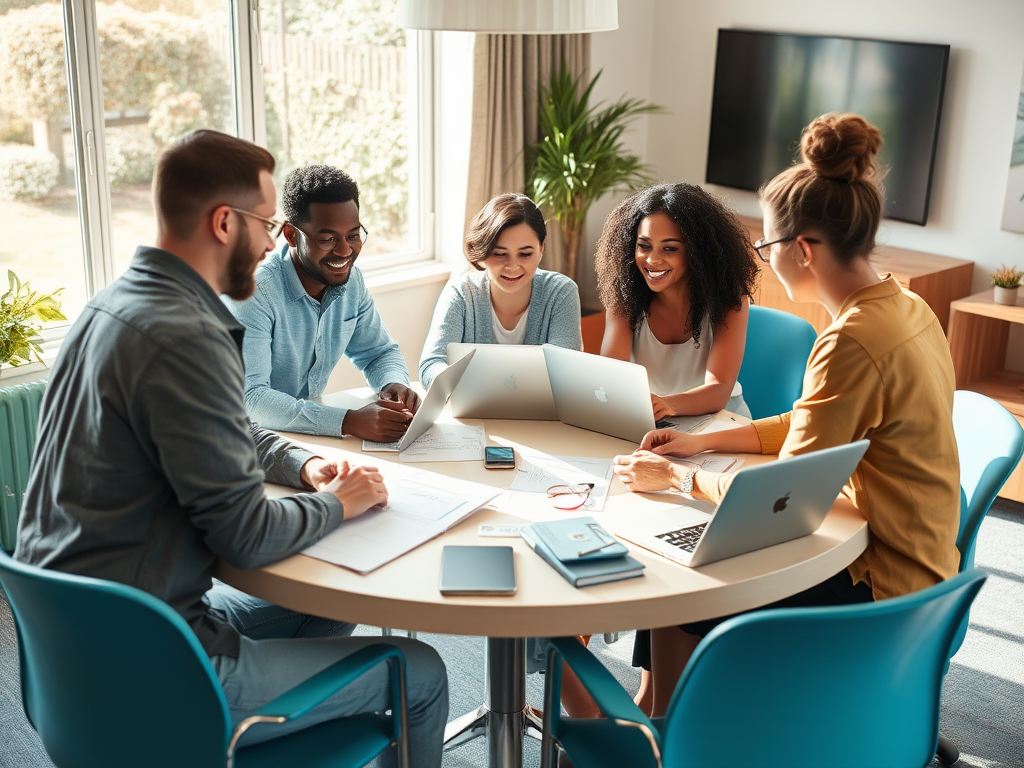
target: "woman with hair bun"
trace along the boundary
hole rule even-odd
[[[698,186],[682,183],[658,185],[638,191],[620,203],[609,215],[597,247],[596,264],[600,297],[606,309],[606,326],[601,355],[639,363],[647,369],[655,418],[716,412],[724,408],[749,417],[737,379],[743,356],[750,299],[758,273],[746,228],[720,201]]]
[[[425,389],[447,365],[447,345],[451,342],[486,344],[518,344],[537,345],[548,343],[578,351],[582,349],[580,300],[577,286],[570,278],[558,273],[539,269],[547,233],[543,215],[531,199],[521,194],[505,193],[492,198],[471,222],[465,241],[466,258],[475,270],[455,276],[443,290],[437,302],[419,364],[419,379]]]
[[[944,333],[936,317],[922,298],[902,289],[891,275],[879,275],[870,262],[884,203],[875,161],[883,140],[879,130],[854,114],[829,114],[816,119],[802,132],[802,162],[773,177],[760,190],[765,236],[754,245],[761,259],[770,264],[793,301],[823,304],[834,320],[817,338],[807,365],[802,394],[790,413],[757,421],[748,426],[708,435],[690,435],[664,429],[648,433],[636,455],[616,457],[615,471],[633,492],[692,487],[693,496],[718,502],[728,488],[729,476],[672,465],[663,455],[688,456],[705,450],[773,454],[785,458],[869,438],[869,448],[843,491],[866,518],[872,536],[867,548],[850,566],[815,587],[767,607],[838,605],[885,599],[924,589],[956,574],[960,558],[956,546],[960,506],[959,463],[952,422],[954,372]],[[645,654],[653,645],[654,713],[662,713],[685,663],[698,641],[725,618],[654,631],[652,643],[635,648],[634,663],[651,661]]]

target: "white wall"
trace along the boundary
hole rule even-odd
[[[625,96],[653,101],[651,75],[654,56],[651,45],[655,22],[655,0],[619,0],[619,29],[613,32],[593,33],[591,45],[591,77],[603,70],[593,93],[592,100],[613,102]],[[604,197],[593,205],[588,215],[585,234],[580,253],[581,263],[592,263],[592,256],[605,219],[615,205],[624,195]],[[624,144],[629,150],[655,166],[657,173],[661,173],[659,158],[650,151],[648,135],[653,122],[671,119],[665,116],[641,116],[623,136]],[[584,308],[600,309],[596,291],[596,276],[592,269],[585,271],[581,269],[580,282],[581,298]]]
[[[1000,226],[1017,103],[1024,63],[1024,2],[1018,0],[863,0],[855,4],[800,0],[651,0],[621,0],[619,31],[594,35],[592,68],[605,68],[604,94],[617,96],[624,92],[664,104],[672,115],[646,118],[646,138],[632,141],[664,179],[704,183],[717,29],[724,27],[950,44],[951,53],[927,227],[884,221],[879,241],[896,246],[970,259],[976,263],[973,291],[988,287],[987,273],[1004,263],[1024,267],[1024,234],[1001,231]],[[754,193],[715,187],[743,214],[759,214]],[[592,254],[602,219],[596,208],[588,221],[587,246]],[[1023,344],[1010,356],[1024,361]]]

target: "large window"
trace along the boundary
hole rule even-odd
[[[0,222],[9,234],[0,245],[0,263],[45,292],[64,286],[64,312],[73,320],[90,297],[126,270],[137,245],[154,243],[155,225],[149,190],[159,149],[175,136],[200,126],[218,129],[265,144],[278,160],[278,185],[290,169],[306,163],[328,163],[346,170],[360,185],[362,222],[371,233],[361,266],[364,270],[432,256],[430,151],[429,46],[394,25],[394,0],[122,0],[108,4],[94,0],[0,0]]]
[[[115,275],[128,268],[138,244],[153,244],[156,232],[150,189],[156,159],[161,148],[175,137],[195,128],[211,128],[231,133],[236,132],[231,73],[231,0],[123,0],[113,5],[97,4],[107,175],[109,186]]]
[[[305,164],[324,163],[340,167],[359,184],[362,224],[372,233],[362,253],[364,269],[369,265],[367,256],[416,253],[421,249],[421,234],[411,210],[417,199],[417,115],[410,111],[417,85],[415,36],[394,26],[395,0],[272,0],[261,4],[260,24],[266,144],[278,161],[278,186],[289,170]]]
[[[79,313],[88,299],[81,225],[75,178],[75,152],[72,137],[66,73],[63,16],[58,3],[0,0],[0,218],[5,234],[0,240],[0,284],[6,292],[8,268],[43,294],[64,287],[62,298],[65,312],[71,318]]]

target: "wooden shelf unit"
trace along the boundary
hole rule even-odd
[[[972,261],[905,249],[884,246],[878,248],[872,259],[880,273],[892,273],[901,286],[919,295],[934,311],[944,330],[948,330],[950,303],[967,295],[971,289],[974,265]],[[785,311],[806,319],[819,333],[831,323],[831,317],[823,307],[817,304],[798,304],[790,300],[782,284],[768,265],[759,262],[761,269],[760,284],[754,298],[756,304]],[[754,242],[762,236],[762,223],[759,218],[741,217]]]
[[[956,388],[975,391],[997,400],[1024,426],[1024,373],[1006,370],[1005,363],[1010,324],[1024,324],[1024,299],[1019,299],[1016,306],[997,305],[993,299],[994,290],[990,289],[953,302],[950,306],[948,337],[956,378]],[[1024,502],[1024,469],[1019,465],[1000,492],[1002,497]]]

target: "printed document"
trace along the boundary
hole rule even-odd
[[[378,467],[385,480],[389,497],[387,505],[341,523],[336,529],[302,552],[307,555],[348,568],[359,573],[368,573],[441,534],[493,500],[501,491],[497,488],[410,467],[383,462]],[[324,451],[323,446],[314,448],[322,455],[330,454],[328,458],[347,461],[353,466],[373,464],[372,458],[344,451]]]
[[[405,450],[399,454],[399,459],[406,463],[427,462],[474,461],[482,461],[484,456],[485,434],[483,426],[462,424],[454,421],[434,424]],[[398,452],[399,441],[392,443],[381,443],[363,440],[362,450],[366,452]]]

